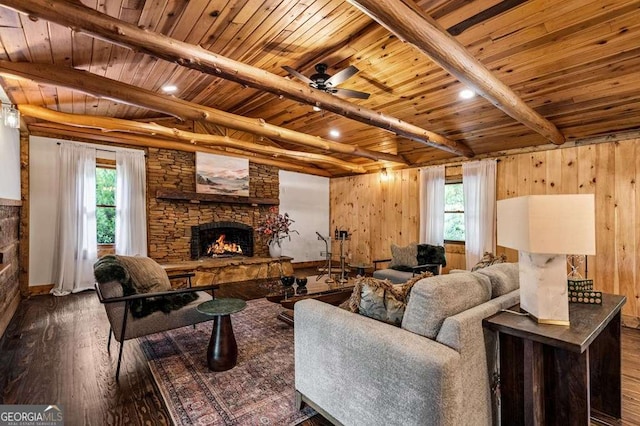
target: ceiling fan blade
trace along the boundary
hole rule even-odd
[[[288,66],[282,66],[282,68],[288,72],[293,76],[304,82],[308,84],[313,84],[314,82],[308,78],[292,68]]]
[[[364,99],[368,99],[371,95],[368,93],[362,92],[348,89],[338,88],[334,88],[330,89],[331,92],[337,95],[354,98]]]
[[[352,65],[340,71],[328,79],[325,83],[328,87],[329,86],[335,87],[342,83],[354,75],[359,72],[358,68]]]

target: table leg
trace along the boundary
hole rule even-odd
[[[207,352],[207,361],[209,369],[213,371],[225,371],[234,367],[237,362],[237,345],[232,326],[230,315],[220,315],[214,317],[212,332]]]
[[[612,422],[601,414],[617,419],[621,418],[622,397],[621,392],[621,347],[620,343],[621,325],[620,313],[618,313],[592,343],[588,348],[591,388],[591,397],[592,415],[596,414],[596,417],[602,417]]]
[[[590,425],[590,406],[589,371],[588,351],[577,353],[557,348],[545,347],[544,361],[545,367],[545,410],[546,420],[545,424],[562,426],[569,425]]]
[[[524,352],[523,339],[503,333],[499,333],[500,355],[500,377],[501,419],[503,425],[524,425],[524,406],[525,404],[523,395],[524,383],[524,370],[523,365],[524,361],[523,356]]]
[[[534,426],[544,424],[545,414],[544,393],[545,395],[544,382],[543,344],[529,340],[523,340],[524,356],[524,424],[527,426]]]

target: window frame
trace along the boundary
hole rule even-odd
[[[116,164],[114,160],[104,159],[96,158],[96,169],[107,169],[116,170]],[[114,232],[114,243],[97,243],[99,253],[110,254],[115,248],[115,229]],[[115,212],[117,208],[115,202],[115,197],[113,205],[107,204],[98,204],[96,199],[96,214],[98,208],[113,208]]]
[[[459,184],[463,185],[463,181],[461,175],[460,177],[456,176],[457,177],[450,177],[445,179],[445,189],[447,185]],[[466,240],[451,240],[445,238],[443,243],[447,244],[464,245],[466,242]],[[445,205],[445,211],[444,209],[445,218],[447,213],[462,213],[464,216],[465,210],[446,210],[446,202]],[[466,239],[466,232],[465,237]]]

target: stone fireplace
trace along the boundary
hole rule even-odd
[[[216,221],[191,227],[191,250],[190,248],[191,259],[208,258],[221,258],[238,256],[253,257],[253,228],[242,223],[227,221]]]

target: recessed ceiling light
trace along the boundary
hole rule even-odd
[[[464,89],[459,92],[459,94],[460,98],[465,99],[469,99],[474,97],[475,96],[475,92],[469,89]]]
[[[162,90],[167,93],[173,93],[177,91],[177,86],[173,85],[166,85],[162,87]]]
[[[340,136],[340,132],[338,130],[332,129],[332,131],[331,129],[329,133],[330,135],[330,136],[334,137],[338,137]]]
[[[317,106],[313,106],[313,111],[319,112],[320,110],[321,112],[321,108]]]

